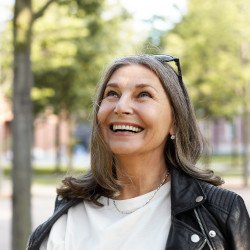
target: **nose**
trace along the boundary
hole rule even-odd
[[[130,97],[126,95],[122,95],[117,102],[115,106],[114,112],[119,115],[126,114],[132,114],[133,111],[132,107],[132,103]]]

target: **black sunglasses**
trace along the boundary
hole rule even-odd
[[[176,72],[177,75],[180,83],[183,87],[184,83],[183,82],[181,68],[179,58],[175,57],[176,56],[166,55],[153,55],[153,57],[162,63],[174,62],[177,68],[178,72]]]
[[[155,59],[164,64],[165,63],[174,62],[177,68],[177,73],[173,68],[173,70],[177,76],[179,81],[180,87],[181,87],[185,97],[188,106],[189,104],[189,96],[186,88],[183,81],[181,69],[179,58],[175,57],[176,56],[166,55],[152,55]]]

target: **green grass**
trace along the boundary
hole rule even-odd
[[[224,177],[242,177],[242,171],[243,173],[242,166],[242,158],[241,156],[223,155],[211,155],[213,156],[209,157],[209,168],[213,170],[217,175]],[[206,165],[204,159],[204,158],[200,161],[201,165],[205,167]]]
[[[80,168],[74,169],[73,167],[72,171],[68,171],[68,169],[64,167],[60,168],[60,171],[58,172],[56,171],[54,166],[43,167],[41,166],[34,166],[32,170],[33,175],[46,175],[50,176],[57,175],[64,175],[67,173],[78,174],[83,173],[87,171],[86,168],[82,168],[81,170]],[[11,173],[11,167],[9,166],[7,166],[3,168],[4,170],[4,174],[6,175],[10,175]]]
[[[231,164],[229,163],[235,162],[240,163],[242,161],[242,157],[240,156],[224,155],[212,155],[211,158],[212,162],[219,163],[227,163]]]
[[[54,166],[44,167],[39,167],[37,166],[33,168],[32,173],[32,182],[33,184],[52,185],[56,185],[60,184],[61,180],[67,175],[77,175],[82,174],[87,172],[87,170],[83,168],[84,169],[80,169],[78,168],[71,171],[69,171],[65,168],[61,168],[60,172],[56,172]],[[4,173],[5,177],[9,178],[10,180],[11,176],[11,168],[9,167],[5,167],[4,169]]]
[[[33,184],[48,185],[55,185],[55,186],[59,184],[60,184],[62,177],[61,179],[59,178],[54,177],[42,176],[36,176],[32,178],[32,182]]]

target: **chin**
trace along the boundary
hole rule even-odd
[[[135,153],[133,151],[132,153],[130,149],[130,151],[126,150],[111,150],[114,155],[127,155]]]
[[[131,147],[129,148],[111,148],[111,150],[113,154],[118,156],[119,155],[126,155],[135,154],[136,152],[136,150],[131,149]]]

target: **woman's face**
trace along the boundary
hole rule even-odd
[[[172,117],[170,103],[159,79],[151,70],[141,65],[134,65],[123,66],[114,72],[107,84],[101,104],[97,115],[103,137],[112,152],[116,155],[141,155],[149,153],[158,154],[163,152],[166,141],[169,135],[173,133],[172,128]]]

